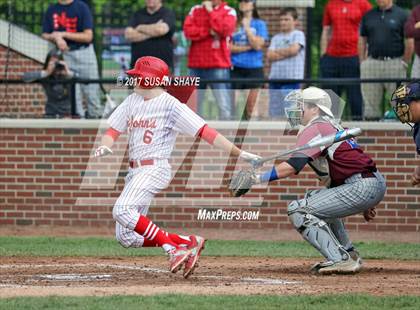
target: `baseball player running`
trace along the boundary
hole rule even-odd
[[[403,123],[407,123],[412,127],[413,131],[413,136],[416,146],[417,154],[420,154],[420,83],[418,80],[407,85],[402,85],[398,87],[394,92],[391,98],[391,104],[396,114],[398,119]],[[415,168],[411,178],[412,185],[416,185],[420,184],[420,165]],[[411,125],[412,122],[415,125]]]
[[[328,147],[314,148],[294,154],[287,160],[277,165],[267,172],[259,174],[253,173],[249,174],[250,183],[245,180],[243,184],[251,184],[274,181],[297,174],[308,164],[327,188],[308,191],[303,198],[292,202],[288,206],[288,215],[291,222],[304,239],[313,246],[326,258],[325,262],[318,263],[311,268],[312,272],[320,274],[339,273],[354,273],[360,270],[362,265],[362,260],[352,244],[345,229],[342,218],[362,212],[367,222],[371,220],[376,216],[375,206],[383,199],[386,189],[384,177],[379,173],[373,160],[361,150],[354,140],[350,139],[332,145]],[[334,118],[331,108],[331,98],[324,90],[314,87],[310,87],[303,90],[294,91],[285,98],[296,103],[293,107],[285,109],[290,123],[294,126],[299,124],[304,126],[298,133],[296,147],[302,146],[314,139],[333,134],[343,129]],[[233,178],[231,185],[241,183]],[[233,195],[238,196],[234,188],[230,188]]]
[[[126,73],[137,78],[138,84],[133,93],[122,102],[108,119],[109,128],[102,137],[101,144],[96,150],[94,156],[99,157],[112,154],[112,145],[121,133],[127,132],[129,136],[129,170],[125,180],[125,187],[116,202],[113,209],[113,217],[116,221],[116,238],[123,247],[150,247],[161,246],[169,255],[170,271],[175,273],[185,265],[183,274],[186,279],[193,271],[205,242],[204,238],[193,235],[189,237],[166,232],[155,224],[146,216],[152,199],[158,193],[169,185],[171,178],[171,167],[167,161],[173,149],[178,133],[200,137],[209,143],[224,150],[232,155],[247,161],[258,160],[259,156],[242,151],[215,130],[209,127],[203,119],[164,90],[161,83],[169,78],[169,70],[167,64],[159,58],[147,56],[139,58],[136,62],[134,68]]]

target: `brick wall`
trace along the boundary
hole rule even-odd
[[[39,84],[11,84],[7,85],[7,97],[6,94],[6,88],[5,84],[0,84],[0,114],[3,116],[18,117],[40,117],[44,114],[44,110],[46,99],[43,89]],[[21,79],[24,72],[40,70],[42,69],[42,64],[16,52],[10,50],[8,69],[8,79]],[[5,79],[5,74],[7,55],[7,50],[4,46],[0,45],[0,75],[1,79]]]
[[[53,225],[101,227],[113,226],[111,206],[123,188],[123,177],[128,167],[124,158],[121,165],[117,158],[123,158],[125,151],[123,137],[114,155],[88,165],[89,156],[96,138],[98,123],[94,121],[73,120],[16,120],[12,121],[0,120],[0,225]],[[306,189],[318,187],[318,183],[311,172],[306,169],[299,176],[275,183],[266,188],[261,186],[255,188],[243,199],[232,199],[228,195],[222,180],[228,178],[233,169],[232,162],[227,162],[222,153],[203,143],[199,144],[190,138],[179,136],[172,160],[175,176],[169,187],[156,198],[149,212],[152,218],[162,225],[170,227],[231,228],[269,228],[276,229],[291,228],[285,212],[289,201],[303,195]],[[366,225],[360,215],[351,217],[347,221],[349,230],[401,231],[420,231],[420,189],[409,186],[409,178],[414,166],[419,163],[409,131],[400,124],[388,123],[377,124],[355,123],[346,126],[360,126],[365,129],[363,136],[358,139],[367,152],[374,156],[379,167],[387,179],[388,191],[378,210],[378,216],[373,223]],[[261,122],[252,125],[244,141],[244,149],[267,155],[289,147],[294,140],[294,136],[285,136],[280,123]],[[199,207],[250,210],[260,210],[260,221],[243,222],[225,221],[196,221]],[[229,138],[234,139],[236,132],[234,123],[210,123]],[[116,184],[112,183],[116,175]]]

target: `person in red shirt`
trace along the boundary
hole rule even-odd
[[[371,4],[366,0],[329,0],[324,10],[322,35],[321,36],[321,54],[320,69],[322,78],[360,78],[360,66],[358,56],[358,48],[359,28],[361,20],[364,14],[372,8]],[[343,89],[346,89],[348,101],[350,104],[353,120],[361,120],[363,117],[362,98],[360,85],[349,85],[345,87],[334,85],[325,85],[341,97]]]
[[[191,46],[189,51],[188,66],[190,69],[190,74],[205,79],[221,79],[226,80],[230,78],[231,56],[229,45],[230,39],[236,27],[236,11],[221,0],[214,0],[210,1],[203,1],[201,5],[197,5],[192,8],[185,20],[183,28],[186,38],[191,40]],[[210,85],[219,106],[219,119],[232,119],[232,107],[230,97],[230,83],[215,83]],[[198,113],[203,116],[203,104],[202,102],[204,91],[200,91],[198,95]],[[200,89],[206,89],[207,85],[201,82]]]
[[[354,248],[345,229],[342,218],[362,212],[366,221],[372,220],[376,214],[375,206],[383,199],[386,189],[386,184],[383,176],[378,172],[375,162],[366,154],[362,150],[352,138],[332,145],[314,148],[292,154],[289,159],[260,174],[254,174],[251,178],[253,184],[269,182],[288,177],[299,173],[308,164],[326,188],[308,191],[302,199],[292,201],[288,207],[288,216],[294,226],[304,239],[317,249],[327,260],[312,267],[311,271],[318,274],[341,273],[355,273],[361,269],[362,261],[358,253]],[[298,133],[296,147],[302,146],[315,139],[337,133],[344,129],[336,120],[331,110],[332,103],[330,97],[326,91],[315,87],[310,87],[303,90],[297,90],[292,92],[284,99],[292,104],[286,111],[289,121],[293,125],[300,125],[304,126]]]

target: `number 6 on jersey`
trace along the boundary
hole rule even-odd
[[[143,138],[143,142],[146,144],[150,144],[152,142],[153,132],[150,130],[145,130],[145,132]]]

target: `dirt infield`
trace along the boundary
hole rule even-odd
[[[2,258],[0,265],[0,297],[61,295],[59,296],[100,296],[117,294],[122,295],[149,295],[161,293],[207,294],[275,294],[279,295],[302,294],[365,293],[375,295],[420,295],[420,261],[367,260],[361,273],[354,275],[315,276],[308,273],[308,269],[316,260],[300,259],[236,257],[202,257],[199,269],[187,280],[183,279],[181,274],[169,274],[165,257],[151,257],[111,259],[105,258]]]

